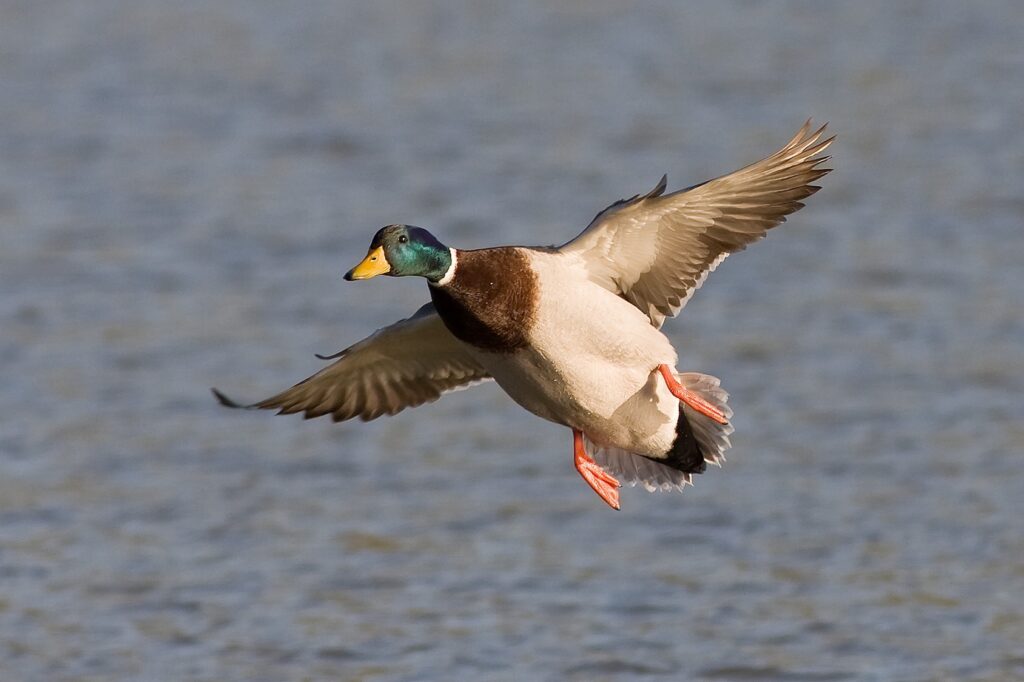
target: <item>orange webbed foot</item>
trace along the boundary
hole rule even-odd
[[[728,420],[724,413],[708,402],[696,393],[687,389],[676,379],[668,365],[662,364],[657,367],[670,391],[676,398],[697,412],[710,418],[720,424],[728,424]]]
[[[615,477],[605,471],[586,453],[583,443],[582,432],[573,428],[574,444],[574,463],[577,470],[585,481],[603,501],[616,510],[620,510],[619,491],[621,485]]]

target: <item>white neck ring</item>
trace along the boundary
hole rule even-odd
[[[437,281],[436,286],[444,286],[450,283],[454,277],[457,266],[457,254],[456,249],[450,247],[451,263],[449,267],[442,278]]]

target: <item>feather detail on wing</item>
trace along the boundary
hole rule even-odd
[[[329,415],[337,422],[357,417],[367,421],[436,400],[444,393],[462,388],[490,378],[485,369],[475,361],[466,347],[448,331],[431,303],[427,303],[410,317],[378,330],[369,337],[330,357],[337,361],[289,389],[251,405],[239,405],[213,388],[219,401],[226,406],[279,410],[279,414],[304,413],[306,419]]]
[[[615,203],[600,213],[581,234],[558,249],[563,253],[580,257],[591,279],[636,305],[659,328],[666,317],[677,314],[708,275],[729,255],[764,237],[767,230],[785,221],[785,216],[803,207],[801,201],[821,189],[811,183],[832,170],[817,167],[830,157],[817,155],[830,145],[834,137],[819,142],[826,126],[812,132],[810,119],[786,146],[767,158],[728,175],[665,196],[665,176],[650,193]]]

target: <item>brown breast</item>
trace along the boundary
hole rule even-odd
[[[496,248],[457,252],[457,264],[453,279],[444,287],[430,286],[431,297],[439,315],[453,335],[468,344],[487,351],[509,353],[527,345],[528,334],[535,317],[537,294],[536,274],[530,267],[525,251],[518,247],[501,247]]]

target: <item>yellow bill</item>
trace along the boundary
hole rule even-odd
[[[371,249],[365,258],[345,275],[346,280],[359,280],[368,279],[380,275],[390,273],[391,267],[385,256],[383,247],[378,246],[377,248]]]

